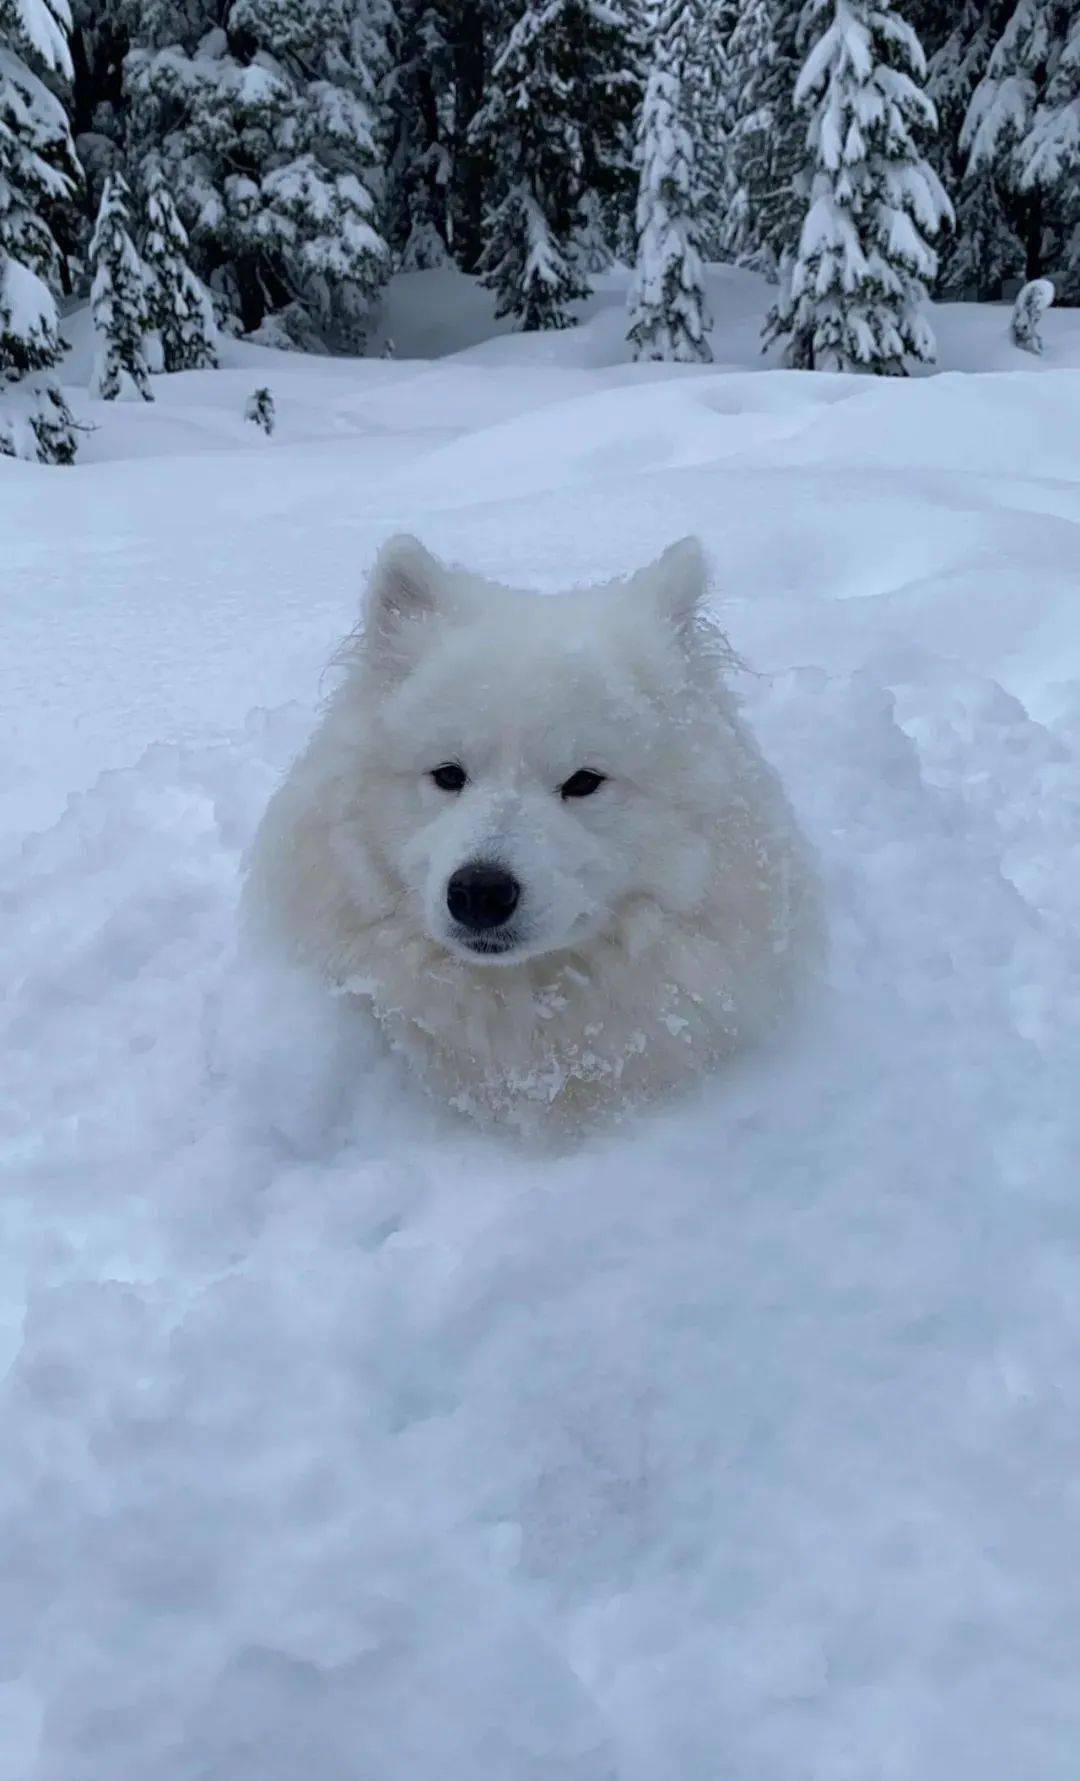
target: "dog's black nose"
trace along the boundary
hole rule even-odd
[[[446,896],[448,909],[454,920],[465,928],[479,932],[500,926],[510,918],[519,900],[520,886],[517,880],[501,866],[477,860],[460,868],[449,879]]]

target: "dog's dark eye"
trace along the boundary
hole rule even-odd
[[[437,767],[431,771],[431,777],[436,786],[440,789],[448,792],[459,792],[467,782],[467,776],[464,769],[458,763],[448,762]]]
[[[582,798],[594,794],[604,782],[606,776],[586,769],[581,769],[576,772],[562,784],[560,789],[562,798]]]

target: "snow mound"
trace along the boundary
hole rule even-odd
[[[5,1053],[16,1064],[2,1138],[12,1175],[3,1248],[8,1351],[0,1551],[5,1587],[7,1773],[36,1781],[100,1781],[105,1774],[245,1781],[409,1781],[437,1773],[573,1781],[892,1775],[1072,1776],[1076,1587],[1061,1555],[1076,1548],[1080,1217],[1074,1203],[1080,978],[1074,900],[1080,725],[1040,725],[999,685],[927,656],[891,665],[891,682],[806,669],[748,685],[749,713],[821,852],[835,928],[829,999],[783,1054],[718,1082],[690,1108],[544,1165],[444,1119],[379,1055],[335,1049],[330,1012],[251,990],[232,954],[239,862],[263,804],[306,727],[298,709],[251,718],[244,732],[203,750],[159,747],[72,800],[61,822],[4,859]]]
[[[761,280],[721,268],[710,273],[714,368],[627,365],[623,273],[613,272],[563,335],[492,337],[487,294],[445,270],[394,281],[382,325],[414,359],[329,360],[227,342],[227,368],[156,379],[154,405],[91,403],[86,316],[69,316],[71,401],[94,430],[71,472],[0,461],[5,610],[0,697],[9,727],[0,768],[1,1344],[0,1781],[458,1781],[914,1781],[1072,1781],[1078,1735],[1079,1340],[1080,672],[1076,311],[1051,311],[1040,361],[1010,343],[1006,307],[948,306],[934,316],[944,367],[1016,372],[893,383],[760,372]],[[267,798],[310,728],[326,661],[350,624],[374,550],[398,528],[498,580],[552,589],[633,569],[684,532],[700,533],[715,563],[717,610],[742,656],[747,712],[820,854],[834,939],[827,995],[781,1050],[721,1077],[691,1103],[544,1163],[450,1119],[324,997],[237,961],[234,922],[244,853]],[[272,387],[279,426],[266,440],[242,419],[255,384]]]

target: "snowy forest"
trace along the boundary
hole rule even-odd
[[[151,374],[214,364],[221,330],[300,350],[362,354],[371,317],[390,273],[452,263],[493,290],[499,311],[525,330],[566,327],[593,274],[618,260],[632,268],[626,335],[637,358],[695,361],[710,357],[702,262],[725,261],[762,271],[775,289],[762,334],[790,367],[900,374],[935,355],[928,299],[994,299],[1047,277],[1064,303],[1080,299],[1080,4],[1075,0],[666,0],[656,8],[635,0],[71,0],[0,0],[0,453],[65,464],[75,455],[78,433],[52,372],[62,358],[61,311],[90,299],[99,346],[95,393],[153,398]]]

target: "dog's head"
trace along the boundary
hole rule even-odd
[[[716,775],[723,770],[702,734],[696,672],[706,648],[696,622],[705,581],[700,547],[687,539],[629,580],[555,597],[515,592],[448,568],[410,538],[387,544],[374,570],[358,645],[367,740],[362,808],[365,833],[428,936],[449,952],[480,967],[514,965],[540,955],[578,947],[611,929],[628,906],[674,912],[693,908],[706,891],[710,856],[707,811],[715,807]]]

